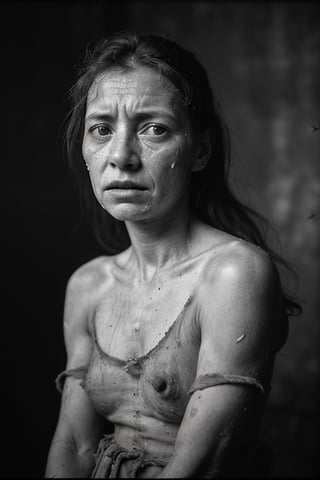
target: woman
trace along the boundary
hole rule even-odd
[[[249,211],[234,198],[227,185],[228,133],[212,95],[205,71],[192,54],[166,39],[120,33],[100,42],[86,57],[86,63],[73,90],[74,107],[67,131],[67,143],[70,163],[78,176],[100,238],[115,239],[117,247],[115,254],[96,258],[78,269],[71,277],[66,290],[64,325],[67,360],[66,370],[59,375],[57,383],[63,390],[60,416],[49,454],[46,476],[139,477],[209,477],[265,474],[267,461],[257,441],[259,423],[270,387],[275,356],[287,338],[287,315],[300,307],[283,293],[274,261],[278,258],[266,247]],[[127,243],[123,243],[123,225],[126,229]]]

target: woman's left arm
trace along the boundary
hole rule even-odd
[[[277,273],[273,264],[265,254],[257,252],[250,247],[240,247],[237,252],[223,261],[218,269],[208,273],[199,292],[199,299],[201,307],[198,318],[201,340],[197,369],[197,376],[217,374],[251,377],[266,387],[270,384],[276,348],[280,331],[280,322],[283,311],[281,291]],[[181,477],[214,477],[232,471],[235,476],[237,471],[241,472],[241,463],[245,464],[249,446],[257,433],[265,399],[258,390],[251,385],[223,384],[195,390],[188,403],[177,437],[173,454],[170,461],[158,478]]]

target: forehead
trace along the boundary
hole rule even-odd
[[[166,78],[157,70],[150,67],[142,66],[136,66],[125,69],[123,68],[114,68],[98,75],[89,89],[87,101],[87,113],[89,113],[97,108],[114,105],[121,106],[122,104],[129,108],[142,108],[162,106],[169,109],[176,110],[180,108],[179,95],[177,90],[170,81]]]

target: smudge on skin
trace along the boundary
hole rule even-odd
[[[190,416],[193,417],[196,415],[196,414],[198,410],[196,410],[198,409],[194,407],[191,409]]]

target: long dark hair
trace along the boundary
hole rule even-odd
[[[268,252],[274,261],[290,268],[288,264],[268,246],[257,223],[267,224],[261,215],[239,201],[230,190],[228,179],[231,154],[230,133],[224,121],[220,107],[212,92],[205,70],[193,54],[168,39],[155,36],[142,36],[127,32],[118,32],[100,41],[92,48],[88,47],[82,65],[79,70],[78,78],[70,93],[73,105],[66,132],[66,145],[70,167],[77,180],[84,206],[88,213],[97,239],[105,248],[107,253],[117,253],[129,246],[130,242],[124,223],[117,220],[101,208],[93,193],[82,155],[82,144],[86,106],[88,92],[95,78],[102,72],[115,67],[129,68],[138,65],[148,66],[156,69],[174,85],[179,93],[182,106],[186,109],[195,131],[202,133],[212,128],[214,136],[212,156],[203,170],[193,173],[191,180],[191,207],[194,214],[206,223],[219,229],[255,244]],[[292,315],[301,313],[300,305],[283,292],[284,303],[287,314]]]

